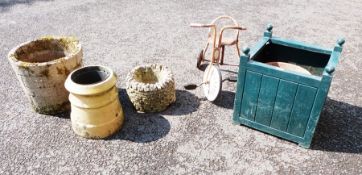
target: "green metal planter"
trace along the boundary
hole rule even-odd
[[[334,49],[327,49],[300,42],[288,40],[276,37],[272,37],[272,26],[268,25],[267,29],[264,33],[264,37],[251,49],[247,48],[243,50],[244,54],[240,58],[237,88],[234,107],[233,123],[238,124],[242,124],[261,131],[298,143],[301,147],[309,148],[326,98],[328,93],[334,71],[341,53],[344,40],[339,38]],[[302,67],[306,69],[311,73],[310,75],[281,69],[264,63],[273,61],[291,63]]]

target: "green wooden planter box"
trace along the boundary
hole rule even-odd
[[[334,71],[341,53],[344,39],[339,39],[333,49],[328,49],[296,41],[288,40],[272,36],[272,26],[268,25],[267,29],[264,33],[264,37],[251,49],[247,48],[243,50],[244,54],[240,58],[237,88],[234,107],[233,122],[236,124],[242,124],[250,127],[297,143],[302,147],[309,148],[326,98],[328,93]],[[303,67],[310,71],[312,75],[281,70],[273,66],[264,63],[271,61],[279,61],[293,63]]]

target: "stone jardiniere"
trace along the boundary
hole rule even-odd
[[[66,89],[70,92],[69,99],[71,103],[71,115],[72,127],[75,133],[83,137],[96,139],[108,137],[120,129],[124,120],[124,114],[118,96],[118,90],[116,86],[116,75],[110,68],[102,66],[89,66],[73,71],[68,77],[65,83]]]
[[[161,65],[150,65],[148,66],[139,66],[134,68],[127,76],[127,93],[130,99],[137,111],[144,112],[159,112],[165,110],[171,103],[175,102],[176,98],[175,83],[172,72],[166,67]]]
[[[34,110],[39,113],[46,114],[53,114],[69,110],[68,93],[64,87],[64,83],[69,73],[82,65],[82,49],[78,40],[72,37],[46,37],[26,42],[14,48],[8,53],[8,58],[25,93],[32,105]]]

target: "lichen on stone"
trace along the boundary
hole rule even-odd
[[[165,66],[159,65],[153,64],[155,65],[143,66],[139,66],[133,69],[127,76],[127,86],[126,84],[127,93],[130,99],[137,111],[146,112],[159,112],[165,110],[171,103],[175,102],[176,98],[175,83],[172,72]]]

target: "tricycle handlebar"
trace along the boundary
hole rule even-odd
[[[222,32],[227,29],[231,29],[242,30],[248,30],[244,27],[240,26],[226,26],[222,28],[221,31]]]
[[[213,24],[205,24],[195,23],[191,23],[190,26],[193,27],[207,27],[207,28],[211,27],[215,27],[215,25]]]

